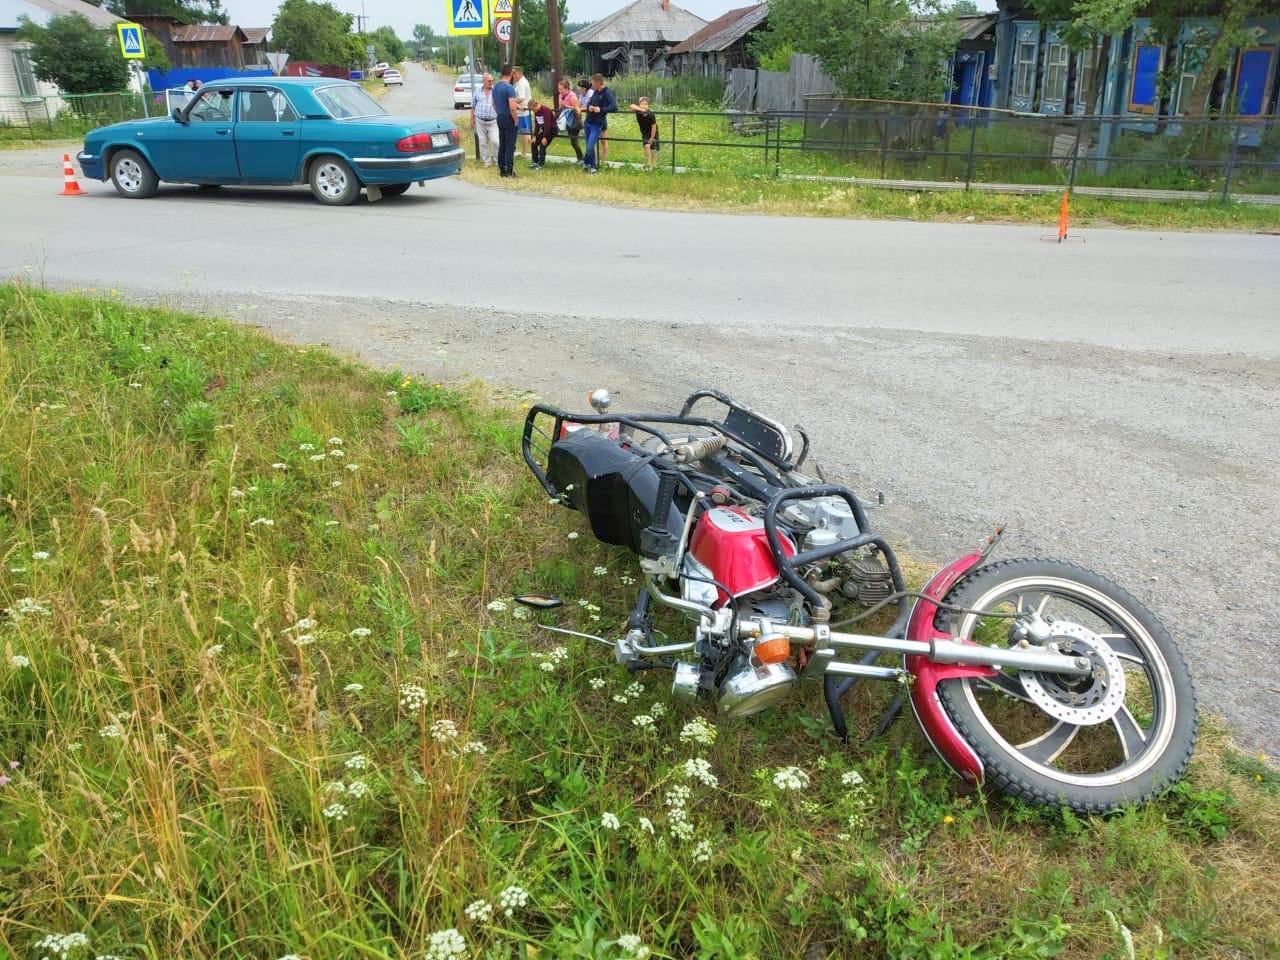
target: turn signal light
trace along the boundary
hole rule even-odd
[[[754,654],[761,664],[780,663],[790,658],[790,642],[787,637],[779,634],[762,639],[754,645]]]
[[[397,151],[407,153],[425,152],[432,150],[432,139],[430,134],[426,133],[419,133],[404,138],[398,141],[396,145]]]
[[[456,127],[450,129],[449,136],[452,143],[456,145],[460,143],[461,137],[460,131]]]

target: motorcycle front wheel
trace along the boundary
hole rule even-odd
[[[1100,813],[1153,798],[1181,777],[1194,750],[1198,721],[1195,691],[1185,661],[1170,635],[1154,614],[1124,589],[1098,574],[1058,560],[1020,559],[989,564],[968,574],[945,596],[945,603],[977,612],[939,614],[939,625],[961,638],[987,645],[1009,646],[1029,641],[1011,614],[1039,615],[1051,635],[1047,641],[1066,653],[1090,658],[1094,666],[1089,676],[1077,677],[1006,668],[992,678],[953,678],[938,684],[939,700],[960,733],[983,763],[985,779],[998,790],[1033,803],[1065,806],[1080,813]]]

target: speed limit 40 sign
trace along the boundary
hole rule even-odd
[[[492,32],[495,39],[504,44],[510,43],[512,31],[512,19],[503,18],[494,20],[492,27]]]

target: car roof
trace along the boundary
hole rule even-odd
[[[249,78],[232,78],[210,81],[203,85],[212,88],[235,87],[255,87],[267,84],[311,89],[338,84],[359,86],[351,81],[344,79],[325,77],[292,77],[264,76]]]

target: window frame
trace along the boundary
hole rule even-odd
[[[30,99],[40,99],[39,82],[34,73],[34,68],[30,58],[30,47],[24,46],[15,46],[10,48],[12,64],[17,85],[19,98]],[[24,80],[26,86],[30,89],[24,89]]]
[[[1030,99],[1034,96],[1035,78],[1038,50],[1038,43],[1034,40],[1019,40],[1015,51],[1014,70],[1014,81],[1011,93],[1013,97]],[[1028,48],[1032,51],[1029,59],[1023,59],[1023,51]]]
[[[1162,43],[1143,40],[1134,44],[1132,59],[1132,64],[1129,74],[1128,109],[1131,113],[1148,114],[1156,114],[1160,100],[1159,85],[1159,77],[1164,68],[1166,50]],[[1152,81],[1152,99],[1150,103],[1137,103],[1134,99],[1139,73],[1140,54],[1144,48],[1153,48],[1159,51]]]
[[[1068,45],[1057,40],[1047,45],[1045,60],[1044,78],[1042,88],[1041,103],[1050,102],[1065,104],[1066,98],[1070,65],[1070,51]],[[1060,55],[1060,62],[1055,62],[1055,55]]]
[[[277,88],[264,86],[240,89],[236,104],[236,123],[271,124],[282,125],[297,122],[300,116],[283,90]],[[274,120],[263,120],[245,119],[242,114],[248,96],[257,93],[263,93],[280,97],[291,116],[287,119],[278,112]]]

